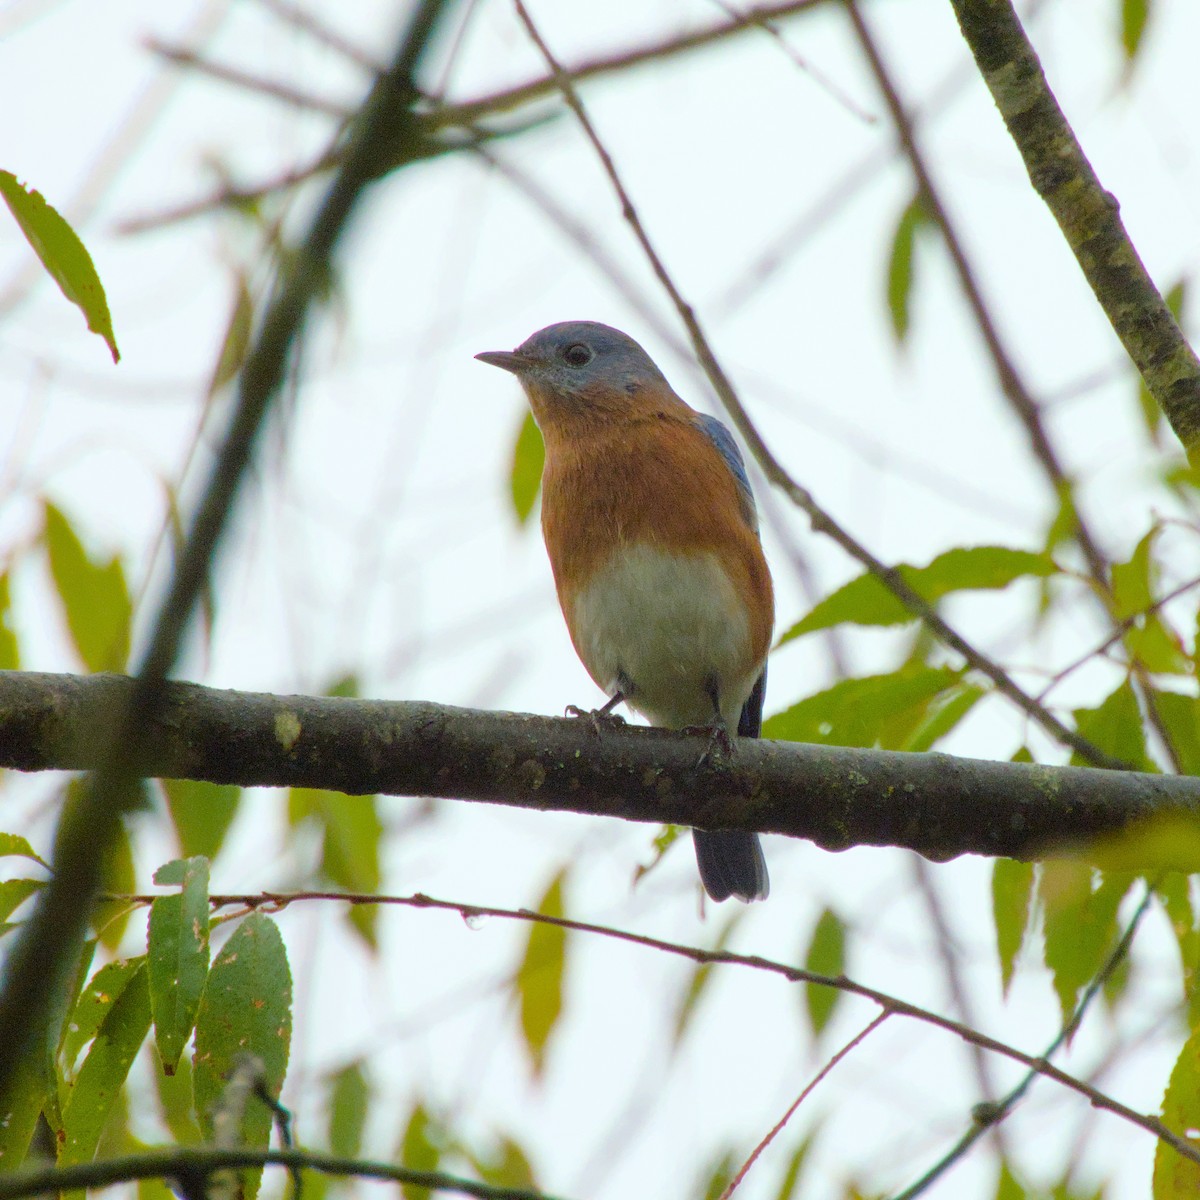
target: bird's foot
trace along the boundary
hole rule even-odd
[[[613,711],[611,703],[598,709],[590,710],[574,705],[568,705],[565,710],[565,715],[572,718],[584,719],[590,722],[594,736],[599,739],[605,726],[624,726],[626,722],[624,717]]]
[[[681,732],[694,736],[705,736],[709,743],[697,763],[697,768],[709,765],[719,756],[732,757],[736,754],[736,745],[723,720],[709,725],[693,726],[685,727]]]

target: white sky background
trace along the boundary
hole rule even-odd
[[[210,655],[194,650],[179,674],[223,687],[314,692],[354,670],[367,694],[553,713],[600,698],[570,649],[536,528],[518,529],[507,500],[507,463],[524,404],[513,380],[472,360],[476,350],[509,348],[552,320],[602,319],[638,336],[689,402],[716,411],[700,375],[560,232],[498,173],[464,155],[406,170],[375,189],[342,251],[339,301],[309,338],[303,384],[268,437],[221,561],[218,621]],[[881,167],[804,240],[779,239],[848,169],[889,147],[892,128],[840,10],[832,5],[786,25],[787,45],[852,100],[852,108],[761,33],[583,88],[583,96],[650,233],[770,445],[819,501],[885,560],[922,562],[949,546],[995,542],[1037,548],[1053,501],[997,388],[942,248],[931,235],[919,244],[910,346],[896,352],[883,297],[890,237],[913,184],[902,162]],[[237,217],[187,221],[133,237],[117,233],[120,222],[206,194],[225,171],[241,184],[267,180],[325,145],[329,121],[162,64],[146,40],[185,41],[207,23],[211,57],[351,105],[365,89],[361,72],[250,0],[188,5],[19,1],[0,7],[4,121],[0,162],[79,223],[106,286],[123,358],[119,368],[52,286],[39,279],[12,223],[0,225],[0,546],[12,554],[36,535],[43,492],[64,506],[94,547],[123,552],[139,584],[163,513],[163,482],[179,479],[230,307],[234,271],[257,254],[255,232]],[[469,1131],[509,1130],[530,1150],[546,1190],[579,1199],[695,1196],[699,1172],[726,1147],[747,1155],[827,1055],[874,1014],[847,1001],[820,1048],[810,1047],[795,988],[744,972],[725,972],[679,1059],[669,1063],[665,1037],[688,967],[628,946],[573,939],[566,1017],[541,1088],[531,1085],[504,987],[525,930],[431,913],[382,912],[383,959],[369,963],[330,915],[312,908],[284,915],[297,980],[298,1022],[287,1102],[315,1123],[303,1080],[365,1053],[388,1100],[373,1114],[374,1152],[387,1157],[415,1096],[450,1109]],[[1149,478],[1169,457],[1148,455],[1136,418],[1132,372],[1051,219],[1033,192],[944,2],[895,0],[865,7],[911,110],[957,71],[966,82],[920,135],[1006,340],[1035,395],[1044,401],[1084,379],[1093,385],[1050,406],[1046,420],[1107,552],[1123,559],[1151,523]],[[1031,30],[1057,94],[1153,275],[1164,288],[1193,270],[1200,238],[1198,7],[1186,0],[1158,4],[1131,88],[1122,92],[1116,1],[1047,0]],[[444,802],[413,830],[414,801],[391,799],[385,889],[514,907],[533,903],[561,862],[572,859],[569,914],[688,942],[711,942],[731,909],[699,915],[692,849],[684,842],[634,891],[630,873],[648,857],[653,828]],[[957,1137],[978,1094],[968,1054],[950,1038],[894,1019],[824,1083],[738,1192],[746,1200],[772,1197],[787,1156],[818,1115],[825,1123],[804,1195],[837,1196],[847,1174],[878,1190],[904,1186]],[[850,973],[909,1000],[953,1011],[909,857],[896,851],[826,852],[770,838],[771,900],[745,914],[735,948],[795,962],[826,904],[852,926]],[[546,191],[625,272],[662,329],[682,337],[573,118],[567,115],[493,149]],[[967,860],[931,869],[956,929],[978,1022],[1030,1051],[1049,1043],[1059,1019],[1046,972],[1025,960],[1007,1006],[998,999],[986,862]],[[1006,1129],[1031,1180],[1055,1177],[1086,1130],[1083,1179],[1117,1178],[1109,1197],[1145,1195],[1153,1143],[1043,1081]],[[722,18],[714,3],[537,3],[542,33],[567,65]],[[1032,594],[953,603],[948,610],[975,641],[1020,668],[1060,667],[1104,637],[1086,603],[1031,642]],[[451,98],[472,98],[543,73],[507,2],[457,7],[466,29],[445,81]],[[311,860],[274,852],[283,794],[257,793],[213,875],[213,891],[284,887],[304,879]],[[776,575],[780,631],[808,607],[780,540],[781,521],[828,591],[858,570],[771,497],[766,542]],[[15,601],[26,668],[77,670],[48,595],[41,556],[19,554]],[[1062,762],[1003,701],[986,702],[946,745],[957,752],[1005,759],[1023,742]],[[823,644],[809,638],[772,658],[769,712],[833,682]],[[1161,1037],[1101,1081],[1139,1111],[1157,1109],[1172,1055]],[[1161,926],[1139,945],[1141,1018],[1122,1038],[1162,1025],[1172,952]],[[325,7],[325,18],[378,58],[391,53],[397,6],[365,1]],[[90,215],[77,202],[142,105],[153,114]],[[892,669],[896,637],[854,630],[843,641],[853,674]],[[990,1196],[992,1164],[979,1152],[930,1195]],[[1115,1036],[1097,1015],[1065,1062],[1086,1074]],[[1097,702],[1117,680],[1096,668],[1054,694],[1061,706]],[[780,245],[778,270],[732,307],[724,299],[761,255]],[[49,780],[9,781],[10,815],[42,811]],[[1197,574],[1195,543],[1179,533],[1171,580]],[[145,821],[144,878],[172,847]]]

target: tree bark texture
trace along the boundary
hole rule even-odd
[[[1199,778],[740,739],[735,754],[700,763],[706,740],[666,731],[605,724],[598,731],[591,721],[464,709],[428,703],[259,694],[174,682],[166,686],[162,707],[143,742],[145,754],[134,766],[142,776],[195,779],[246,786],[308,786],[350,793],[437,797],[712,828],[738,828],[805,838],[831,851],[861,845],[908,847],[938,861],[968,853],[1029,859],[1125,828],[1140,819],[1171,813],[1200,814]],[[0,672],[0,766],[24,771],[92,769],[102,757],[107,737],[131,692],[127,677]]]

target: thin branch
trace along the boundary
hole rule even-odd
[[[413,79],[445,0],[422,0],[398,44],[391,70],[377,81],[366,101],[349,149],[297,252],[286,264],[240,376],[237,398],[223,442],[195,513],[135,677],[92,731],[94,776],[82,797],[64,812],[57,833],[53,875],[8,956],[0,997],[0,1094],[5,1092],[26,1052],[43,1031],[66,972],[76,962],[107,849],[119,831],[122,815],[140,803],[136,765],[148,749],[148,736],[163,708],[167,676],[176,660],[198,598],[209,577],[214,557],[269,407],[280,386],[312,300],[325,277],[339,239],[368,183],[377,175],[380,143],[390,143],[388,152],[402,156],[402,146],[418,142],[411,111],[417,95]]]
[[[810,839],[828,850],[861,845],[903,846],[940,861],[966,852],[1026,859],[1123,830],[1142,819],[1200,812],[1200,777],[976,760],[934,753],[911,753],[741,739],[734,755],[699,761],[694,736],[638,726],[606,727],[599,737],[589,721],[474,710],[425,703],[257,694],[173,682],[162,686],[159,712],[146,716],[129,765],[143,776],[199,779],[245,786],[307,786],[347,792],[439,797],[707,828],[748,829]],[[104,759],[112,715],[128,704],[134,683],[125,677],[0,672],[0,765],[26,771],[91,769]]]
[[[763,440],[714,354],[694,312],[674,282],[650,240],[610,156],[587,115],[570,76],[563,69],[538,32],[521,0],[515,0],[517,11],[550,68],[608,176],[627,220],[647,259],[687,329],[695,353],[717,395],[770,482],[781,489],[795,505],[807,514],[814,531],[827,535],[873,574],[945,644],[994,682],[998,691],[1010,699],[1056,740],[1071,747],[1089,762],[1115,769],[1127,766],[1082,738],[1020,688],[1000,666],[965,640],[894,568],[886,565],[837,523],[812,495],[792,478]]]
[[[1200,460],[1200,363],[1146,270],[1120,219],[1118,200],[1103,188],[1049,87],[1036,54],[1009,0],[951,0],[959,25],[984,80],[1025,163],[1032,184],[1051,211],[1109,321],[1194,464]]]
[[[1031,1086],[1039,1073],[1032,1068],[1020,1083],[995,1104],[983,1106],[977,1110],[979,1117],[953,1147],[915,1182],[892,1200],[914,1200],[964,1156],[980,1137],[1006,1119]],[[1149,907],[1155,893],[1154,885],[1148,885],[1144,896],[1122,936],[1104,964],[1085,990],[1068,1021],[1047,1048],[1042,1057],[1046,1061],[1075,1034],[1093,1000],[1127,955],[1137,930]]]
[[[485,1200],[555,1200],[547,1193],[496,1186],[435,1171],[423,1171],[392,1164],[297,1150],[263,1151],[201,1147],[175,1148],[115,1157],[63,1167],[49,1166],[0,1175],[0,1200],[9,1200],[76,1189],[105,1187],[118,1183],[151,1178],[197,1181],[201,1186],[194,1194],[202,1194],[204,1181],[219,1170],[279,1166],[342,1177],[369,1178],[397,1182],[434,1191],[457,1193]]]
[[[832,1070],[836,1065],[892,1015],[891,1010],[883,1010],[853,1038],[837,1051],[800,1093],[784,1114],[757,1146],[720,1196],[718,1200],[729,1200],[762,1152],[786,1126],[800,1106],[816,1087]]]
[[[266,892],[243,895],[212,895],[209,901],[215,905],[244,905],[252,909],[266,905],[285,907],[292,902],[306,900],[339,900],[357,904],[385,904],[452,912],[466,919],[490,918],[552,925],[561,929],[605,937],[702,964],[739,966],[777,976],[787,981],[827,987],[871,1001],[886,1013],[903,1016],[940,1029],[988,1051],[1010,1059],[1086,1098],[1093,1107],[1107,1111],[1147,1131],[1192,1161],[1200,1163],[1200,1149],[1165,1126],[1158,1118],[1139,1113],[1049,1062],[1047,1056],[1034,1056],[952,1019],[840,975],[835,977],[754,955],[700,948],[606,926],[524,909],[509,909],[443,900],[420,893],[407,896],[321,892],[281,893]],[[1104,983],[1098,975],[1077,1008],[1077,1016]],[[1077,1023],[1074,1018],[1051,1045],[1047,1053],[1053,1053]],[[124,898],[140,904],[152,902],[155,896],[133,896]],[[1132,922],[1122,941],[1126,951],[1136,923]]]

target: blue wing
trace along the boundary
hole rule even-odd
[[[737,484],[743,515],[752,529],[758,530],[757,512],[749,479],[741,453],[733,436],[725,425],[718,418],[705,414],[697,414],[697,422],[700,428],[710,439],[729,468]]]

